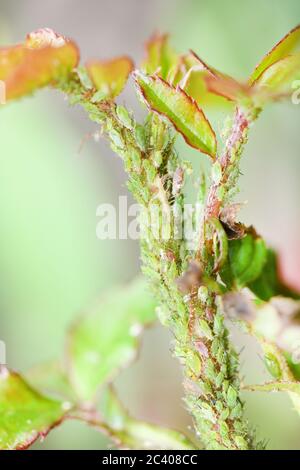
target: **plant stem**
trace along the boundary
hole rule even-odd
[[[91,103],[89,93],[78,91],[76,84],[64,91],[72,94],[76,89],[76,100],[86,108],[94,120],[101,123],[110,140],[112,149],[122,157],[129,177],[128,186],[136,200],[144,208],[143,215],[146,219],[142,229],[141,246],[142,269],[148,278],[160,304],[158,315],[162,323],[172,331],[174,338],[174,354],[183,365],[184,377],[185,401],[194,421],[196,432],[207,449],[252,449],[256,446],[243,415],[243,405],[239,395],[238,358],[228,342],[228,333],[223,323],[222,304],[214,289],[202,282],[203,274],[208,275],[215,285],[217,273],[211,271],[206,254],[202,252],[201,263],[197,262],[195,254],[188,250],[184,238],[176,236],[177,224],[174,208],[183,209],[184,199],[182,188],[183,168],[174,148],[169,126],[151,112],[144,127],[133,122],[124,124],[119,118],[117,106],[112,103]],[[248,118],[238,109],[220,161],[222,172],[220,181],[211,185],[205,207],[202,232],[208,219],[213,216],[218,217],[221,207],[238,177],[238,162],[243,146],[247,140]],[[164,237],[161,231],[165,226],[169,222],[169,233]],[[153,208],[159,208],[156,212],[153,221]],[[158,236],[153,232],[157,224]]]
[[[243,417],[243,405],[239,397],[238,359],[236,354],[229,345],[227,331],[223,324],[223,314],[221,310],[221,302],[214,292],[202,287],[202,295],[198,295],[200,285],[193,283],[185,297],[178,288],[177,278],[184,280],[191,255],[183,248],[183,242],[170,237],[168,241],[158,240],[153,236],[152,230],[146,227],[141,245],[142,252],[143,270],[148,275],[161,303],[159,316],[163,324],[170,328],[175,338],[174,353],[183,365],[184,373],[185,402],[194,420],[196,431],[207,449],[251,449],[255,447],[253,438]],[[245,119],[238,111],[231,135],[228,140],[222,159],[222,183],[225,187],[231,176],[229,171],[233,154],[237,158],[247,137],[247,128]],[[213,185],[210,189],[205,214],[207,218],[212,215],[217,215],[222,202],[218,199],[218,185]],[[173,187],[160,196],[163,201],[170,201]],[[154,184],[154,193],[163,191],[160,185]],[[167,175],[159,175],[159,179]],[[194,264],[194,271],[198,269]],[[202,274],[193,272],[197,276]],[[176,163],[180,165],[179,159]]]
[[[224,150],[219,160],[221,168],[221,177],[218,182],[211,185],[208,195],[205,210],[205,218],[214,217],[218,217],[223,202],[228,198],[228,194],[234,190],[239,176],[239,162],[245,144],[247,144],[249,127],[251,124],[257,117],[260,111],[259,109],[243,110],[239,108],[236,108],[232,126],[228,137],[225,144]]]
[[[144,225],[141,244],[142,269],[148,277],[160,303],[159,316],[162,323],[172,331],[174,338],[174,354],[183,365],[184,377],[185,400],[187,407],[193,418],[196,431],[206,449],[255,449],[253,437],[243,416],[243,404],[239,396],[238,357],[229,344],[227,331],[223,323],[221,299],[211,290],[201,284],[201,271],[207,269],[203,260],[201,268],[194,262],[182,239],[176,239],[174,233],[176,224],[172,207],[183,204],[183,196],[180,191],[174,191],[174,175],[182,165],[171,144],[163,153],[161,165],[156,170],[153,162],[153,155],[160,150],[155,142],[150,142],[142,154],[140,164],[133,169],[129,162],[129,188],[138,202],[143,205],[148,223]],[[222,185],[226,188],[232,185],[230,169],[236,167],[236,162],[247,137],[247,127],[244,119],[238,111],[222,159]],[[157,199],[163,209],[156,222],[169,220],[171,231],[167,239],[157,238],[153,233],[153,225],[149,224],[153,204]],[[210,188],[205,213],[205,218],[218,214],[221,204],[218,194],[218,185],[214,185]],[[153,116],[150,134],[166,135],[168,127]],[[133,148],[132,135],[125,129],[117,131],[124,138],[124,149]],[[192,276],[197,278],[196,282],[187,280],[189,270],[193,271]],[[168,164],[173,162],[173,173],[170,180]],[[130,153],[125,152],[123,159],[131,159]],[[180,287],[179,281],[187,286]],[[151,174],[150,168],[155,169]],[[117,128],[116,121],[113,128]],[[234,156],[235,162],[231,163]]]

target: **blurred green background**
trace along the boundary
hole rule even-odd
[[[21,370],[61,354],[65,330],[74,316],[91,305],[104,289],[114,283],[131,279],[139,271],[138,243],[129,240],[99,241],[96,237],[96,207],[103,202],[117,203],[119,195],[127,194],[122,164],[104,142],[97,143],[84,137],[96,129],[78,108],[70,108],[60,95],[52,91],[41,91],[36,97],[2,107],[0,115],[0,209],[1,219],[0,242],[0,338],[6,342],[8,366]],[[83,58],[104,58],[125,53],[133,56],[137,62],[143,57],[143,43],[154,30],[170,31],[175,46],[182,51],[192,48],[212,65],[239,78],[246,77],[265,52],[300,20],[300,0],[159,0],[53,0],[46,2],[35,0],[0,0],[0,37],[2,45],[22,40],[28,31],[47,26],[75,39],[80,46]],[[242,215],[244,221],[255,224],[259,232],[280,252],[282,269],[286,279],[300,289],[300,273],[299,144],[300,107],[287,103],[270,107],[265,111],[253,130],[243,163],[240,200],[249,202]],[[159,327],[147,332],[139,361],[121,375],[118,385],[122,399],[137,416],[183,429],[190,425],[182,405],[180,372],[177,363],[170,357],[168,334]],[[300,448],[300,423],[287,397],[280,395],[245,395],[249,416],[261,435],[267,438],[269,448]],[[77,423],[67,423],[52,432],[45,443],[34,448],[67,449],[103,449],[109,444],[95,431]],[[256,344],[234,331],[237,347],[242,350],[242,372],[248,381],[267,379]],[[124,99],[132,100],[132,90],[124,93]],[[200,157],[190,152],[192,159]]]

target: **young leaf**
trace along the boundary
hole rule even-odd
[[[299,51],[300,45],[300,25],[299,25],[293,29],[283,38],[277,43],[271,51],[267,54],[257,66],[251,76],[249,80],[250,84],[253,85],[265,70],[278,61],[286,57],[295,52]]]
[[[240,286],[244,286],[256,279],[261,273],[264,266],[266,262],[267,256],[267,249],[264,240],[259,237],[254,239],[253,252],[251,261],[244,271],[239,275],[238,279],[238,283]]]
[[[137,70],[134,74],[134,76],[138,89],[149,108],[166,117],[182,135],[189,145],[209,155],[214,159],[216,155],[217,142],[215,134],[201,109],[197,105],[194,100],[187,96],[185,92],[179,88],[174,88],[157,76],[147,76]]]
[[[125,367],[135,358],[139,344],[138,337],[145,325],[155,320],[155,311],[156,303],[148,291],[144,281],[139,279],[124,289],[116,289],[106,296],[91,313],[80,318],[71,329],[68,336],[67,359],[70,380],[81,402],[92,402],[95,398],[99,387],[116,376],[119,370]]]
[[[247,100],[251,93],[250,87],[237,81],[228,75],[220,72],[214,68],[205,63],[195,52],[191,51],[191,53],[198,66],[198,70],[202,72],[204,81],[209,92],[224,98],[230,101],[236,102],[238,101]]]
[[[291,93],[292,83],[296,80],[300,78],[300,53],[289,56],[279,60],[265,69],[255,82],[256,89],[263,95],[274,97],[274,98],[284,96]]]
[[[252,234],[253,233],[249,233],[243,238],[239,239],[229,240],[229,252],[228,261],[225,265],[220,274],[222,279],[228,287],[234,285],[240,288],[244,287],[255,281],[260,276],[267,261],[267,249],[263,239]]]
[[[71,41],[61,36],[46,28],[27,35],[26,43],[0,49],[0,80],[5,81],[6,96],[6,100],[16,99],[31,93],[35,90],[51,83],[58,79],[64,78],[77,65],[79,58],[79,54],[77,46]]]
[[[129,57],[124,56],[106,61],[91,61],[86,66],[90,77],[97,90],[103,93],[103,96],[107,99],[112,99],[118,96],[123,89],[128,79],[128,78],[134,67],[132,60]]]
[[[149,75],[156,74],[160,76],[161,78],[166,79],[170,70],[176,63],[177,59],[177,55],[169,45],[169,34],[156,34],[152,36],[146,44],[146,57],[141,65],[141,70]]]
[[[60,423],[66,414],[63,403],[49,399],[43,396],[30,387],[18,374],[9,371],[2,366],[0,370],[0,449],[25,449],[40,437],[44,437],[53,427]]]
[[[207,75],[209,74],[208,70],[197,60],[199,59],[192,50],[188,53],[178,57],[175,65],[169,71],[166,81],[173,86],[178,86],[182,89],[202,107],[215,107],[219,109],[228,109],[231,105],[228,99],[218,94],[211,93],[208,89],[206,82]]]
[[[190,442],[186,436],[172,429],[169,429],[145,422],[139,421],[131,417],[121,404],[117,397],[113,388],[109,387],[105,391],[103,396],[101,409],[103,418],[110,431],[110,435],[120,448],[141,450],[144,449],[167,450],[191,450],[195,449],[194,445]]]

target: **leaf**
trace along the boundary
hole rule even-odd
[[[105,391],[103,396],[101,409],[103,418],[110,431],[110,435],[120,448],[143,450],[141,449],[164,450],[191,450],[195,449],[194,445],[190,442],[186,436],[181,433],[174,430],[162,427],[152,424],[136,420],[129,415],[118,399],[113,388],[109,387]]]
[[[283,280],[281,278],[279,268],[278,258],[274,250],[268,248],[266,262],[262,271],[259,277],[248,285],[248,286],[254,294],[262,300],[267,301],[276,296],[280,296],[289,297],[295,299],[300,299],[300,294],[294,291],[284,284]]]
[[[175,65],[170,69],[166,81],[175,87],[177,85],[186,92],[187,95],[194,99],[197,103],[203,107],[216,107],[219,109],[228,109],[231,105],[228,98],[219,93],[215,94],[208,89],[206,78],[211,75],[213,69],[208,66],[192,51],[188,53],[178,57]]]
[[[264,362],[270,374],[278,380],[269,384],[246,386],[245,389],[255,391],[287,391],[297,412],[300,414],[300,383],[295,380],[294,372],[290,366],[286,358],[286,352],[284,351],[273,342],[268,339],[265,339],[265,336],[261,330],[259,330],[258,325],[253,324],[251,330],[261,346],[264,353]],[[268,326],[272,329],[272,325]]]
[[[222,279],[230,289],[233,285],[240,289],[248,285],[257,279],[261,274],[267,259],[267,249],[264,240],[252,233],[248,233],[244,238],[229,240],[228,244],[229,248],[228,255],[228,261],[225,265],[220,274]]]
[[[256,81],[255,85],[258,90],[257,92],[258,98],[261,95],[263,99],[268,99],[269,95],[274,99],[282,97],[291,94],[292,86],[294,81],[300,78],[300,53],[286,57],[281,59],[267,68]]]
[[[66,414],[63,403],[49,399],[43,396],[30,387],[18,374],[9,371],[2,366],[0,370],[0,449],[24,449],[30,446],[36,440],[40,437],[42,438],[55,426],[59,424]]]
[[[28,94],[57,80],[65,77],[77,65],[79,58],[79,53],[76,45],[68,39],[55,33],[51,30],[46,28],[32,33],[28,35],[25,43],[0,49],[0,80],[5,81],[6,100],[16,99]]]
[[[126,56],[122,56],[111,60],[103,61],[91,61],[86,66],[90,77],[94,85],[98,91],[102,92],[105,98],[113,99],[119,95],[123,89],[128,79],[128,78],[134,67],[132,60]]]
[[[189,145],[215,158],[217,146],[216,136],[204,114],[195,101],[188,97],[186,93],[178,87],[174,88],[157,76],[147,76],[138,71],[134,71],[134,76],[138,89],[149,108],[164,116],[169,119],[176,129],[184,138]]]
[[[284,352],[284,355],[287,362],[289,368],[295,380],[300,382],[300,363],[295,363],[290,353]]]
[[[169,45],[169,34],[154,34],[149,40],[146,44],[146,57],[141,65],[141,69],[146,75],[158,74],[161,78],[166,79],[172,67],[176,64],[177,60],[177,55]]]
[[[226,75],[220,76],[205,75],[204,79],[206,83],[206,86],[209,92],[224,98],[230,101],[239,103],[240,104],[248,105],[252,96],[252,89],[246,85],[237,81]]]
[[[224,98],[230,101],[239,102],[247,100],[251,92],[250,87],[237,81],[228,75],[221,72],[205,63],[195,52],[191,51],[191,53],[196,61],[198,65],[198,70],[202,72],[204,81],[209,92]]]
[[[299,25],[293,29],[272,48],[268,53],[256,67],[249,80],[250,84],[253,85],[258,79],[266,69],[267,69],[272,65],[291,54],[298,51],[300,46],[300,25]]]
[[[72,402],[76,402],[76,395],[71,386],[68,379],[67,373],[64,369],[63,365],[58,361],[53,360],[48,362],[37,365],[31,368],[25,375],[26,381],[36,390],[43,394],[52,398],[63,400],[68,400]]]
[[[249,264],[243,272],[239,276],[238,280],[238,284],[241,286],[247,285],[250,282],[254,281],[260,274],[266,262],[267,254],[267,249],[264,240],[259,237],[254,239],[253,249],[253,253],[252,258]]]
[[[139,343],[138,337],[145,325],[154,321],[156,303],[148,291],[143,280],[139,279],[123,289],[112,290],[96,307],[91,313],[80,318],[71,329],[68,336],[67,353],[67,361],[70,380],[81,402],[90,402],[94,400],[100,386],[113,379],[120,370],[128,365],[136,356]]]

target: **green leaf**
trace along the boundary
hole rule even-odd
[[[292,356],[290,353],[284,352],[284,355],[287,362],[289,368],[295,380],[300,382],[300,363],[295,363],[292,358]]]
[[[27,382],[36,390],[43,394],[52,398],[63,400],[68,400],[72,402],[76,402],[76,395],[69,382],[67,374],[63,366],[59,361],[54,360],[37,365],[29,369],[24,376]]]
[[[143,450],[141,449],[167,450],[194,450],[195,448],[185,435],[172,429],[162,427],[152,424],[136,420],[129,415],[118,399],[112,387],[108,387],[104,392],[101,405],[101,414],[110,431],[110,435],[120,448]]]
[[[255,295],[262,300],[266,301],[270,300],[273,296],[280,296],[289,297],[295,299],[300,299],[300,294],[294,291],[284,284],[280,276],[279,265],[277,256],[274,250],[268,248],[266,262],[262,271],[259,277],[248,285],[248,286]]]
[[[166,79],[168,74],[171,69],[177,62],[177,55],[174,50],[170,47],[169,42],[169,34],[156,34],[152,36],[146,44],[146,57],[141,65],[141,70],[149,75],[156,74],[160,76],[161,78]]]
[[[71,329],[68,336],[67,355],[67,361],[70,380],[80,401],[85,402],[94,401],[99,387],[108,381],[113,379],[119,371],[133,361],[136,355],[139,344],[139,336],[144,326],[155,320],[155,311],[156,303],[148,291],[144,281],[139,279],[128,286],[112,290],[89,314],[81,317]]]
[[[40,437],[44,437],[53,427],[60,423],[66,414],[66,410],[63,403],[49,399],[43,396],[30,387],[18,374],[9,371],[5,368],[1,366],[0,373],[0,449],[24,449],[30,446],[36,440]]]
[[[118,96],[123,89],[128,79],[128,78],[134,67],[132,60],[126,56],[122,56],[111,60],[103,61],[91,61],[86,66],[89,76],[97,90],[103,93],[103,96],[108,99],[112,99]]]
[[[273,47],[257,66],[251,76],[249,81],[252,86],[266,70],[271,66],[280,60],[299,50],[300,44],[300,25],[299,25],[293,29]]]
[[[252,259],[247,268],[239,275],[238,280],[238,284],[241,286],[247,285],[250,282],[254,281],[260,274],[266,262],[267,256],[267,249],[264,240],[259,237],[254,239],[253,254]]]
[[[264,240],[249,232],[244,238],[240,239],[229,240],[228,262],[225,265],[220,274],[222,279],[229,288],[233,285],[239,288],[244,287],[251,283],[260,276],[267,261],[267,249]]]
[[[293,82],[300,78],[300,53],[286,57],[273,64],[264,71],[256,81],[257,95],[258,99],[265,100],[269,98],[278,98],[291,95],[292,87]]]
[[[150,109],[166,117],[182,135],[189,145],[209,155],[214,159],[216,155],[217,143],[215,134],[204,114],[195,101],[190,98],[184,91],[179,88],[174,88],[157,76],[147,76],[136,70],[134,77],[142,97]]]
[[[28,94],[55,81],[66,77],[76,66],[79,60],[79,53],[76,44],[66,38],[55,33],[51,29],[45,28],[32,33],[28,35],[25,43],[9,47],[0,48],[0,80],[5,81],[6,96],[6,100],[16,99]]]

